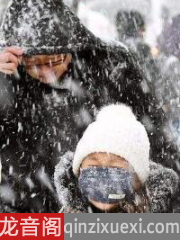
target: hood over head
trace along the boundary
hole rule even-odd
[[[146,30],[145,29],[145,21],[143,16],[137,11],[119,11],[116,16],[116,24],[117,30],[120,36],[124,38],[135,38],[139,37],[140,31]]]
[[[79,51],[86,49],[99,49],[103,48],[103,43],[82,25],[79,20],[61,0],[12,0],[10,2],[1,27],[0,47],[15,46],[21,47],[26,55],[50,54],[63,53],[67,53]]]

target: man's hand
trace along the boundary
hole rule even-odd
[[[22,54],[23,54],[23,50],[17,47],[6,47],[2,53],[0,53],[0,72],[2,72],[6,74],[10,75],[14,74],[20,62]]]

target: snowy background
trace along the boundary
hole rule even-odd
[[[146,35],[146,41],[153,46],[156,45],[156,38],[161,31],[162,27],[162,10],[169,14],[170,17],[180,13],[180,0],[79,0],[79,4],[78,15],[83,23],[97,36],[103,38],[111,38],[116,39],[116,32],[114,24],[115,17],[119,9],[131,9],[138,10],[146,17],[146,21],[148,26],[148,29]],[[0,0],[0,17],[2,18],[4,11],[9,1],[10,0]],[[71,7],[73,0],[63,0]]]
[[[147,27],[146,38],[146,42],[152,46],[156,46],[156,38],[160,33],[162,29],[163,23],[163,16],[169,16],[169,18],[177,14],[180,14],[180,0],[79,0],[79,4],[77,14],[86,27],[91,31],[97,36],[101,38],[112,39],[117,39],[117,36],[115,24],[115,16],[119,10],[138,10],[143,14],[146,19]],[[50,189],[52,188],[47,177],[44,174],[44,169],[38,173],[39,179],[44,185]],[[9,0],[0,0],[0,21],[1,21]],[[174,131],[177,135],[175,139],[180,147],[180,118],[178,124]],[[7,193],[8,189],[3,189],[3,190],[11,201],[13,198],[13,193],[9,192]],[[63,0],[72,8],[72,0]],[[179,164],[179,162],[176,163]]]

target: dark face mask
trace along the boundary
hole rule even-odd
[[[108,168],[90,167],[92,168],[83,169],[80,174],[79,181],[79,187],[81,191],[83,197],[84,197],[89,200],[92,200],[106,204],[117,204],[121,201],[126,201],[130,202],[134,201],[134,194],[132,186],[132,177],[129,171],[123,170],[125,169],[115,168]]]

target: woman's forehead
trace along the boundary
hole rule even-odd
[[[114,154],[108,153],[98,152],[100,153],[94,153],[87,156],[86,159],[91,160],[104,161],[102,160],[106,161],[105,160],[115,161],[128,162],[123,158]]]

